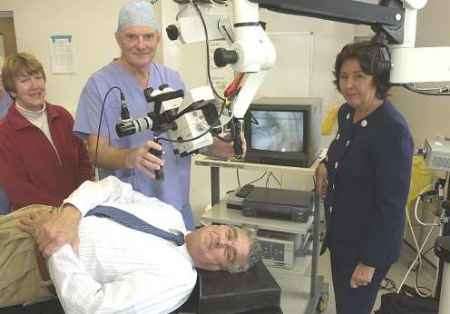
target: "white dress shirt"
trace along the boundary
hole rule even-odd
[[[79,313],[171,313],[185,302],[194,288],[197,276],[192,260],[188,253],[185,245],[179,246],[153,235],[125,227],[109,219],[92,216],[81,218],[79,227],[80,245],[78,257],[70,246],[66,245],[49,257],[49,271],[66,314]],[[165,230],[174,228],[186,234],[186,231],[181,214],[175,208],[156,199],[147,197],[140,193],[133,191],[130,184],[124,183],[115,177],[110,177],[98,182],[86,181],[64,201],[78,208],[83,216],[91,209],[99,205],[112,206],[133,214],[151,224]]]

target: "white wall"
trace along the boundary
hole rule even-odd
[[[72,112],[75,110],[81,90],[89,76],[98,69],[120,54],[113,36],[117,26],[117,18],[120,7],[128,0],[57,0],[29,0],[25,1],[13,0],[1,0],[0,11],[13,11],[18,47],[18,51],[26,51],[35,55],[43,64],[48,75],[47,88],[49,101],[55,103],[63,105]],[[72,74],[59,74],[55,75],[50,73],[49,40],[50,36],[59,33],[72,35],[75,49],[76,73]]]

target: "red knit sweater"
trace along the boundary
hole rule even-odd
[[[93,172],[84,143],[72,132],[73,126],[73,119],[69,112],[60,106],[47,104],[47,115],[50,132],[58,154],[56,154],[55,149],[42,131],[31,123],[18,112],[15,105],[11,106],[4,120],[0,121],[0,184],[5,190],[10,202],[11,209],[14,210],[24,206],[36,203],[57,206],[84,181],[92,178]]]

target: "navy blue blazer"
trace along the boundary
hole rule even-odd
[[[406,121],[388,100],[364,119],[353,124],[354,109],[345,103],[340,109],[338,115],[339,126],[337,134],[328,150],[326,165],[328,172],[328,189],[324,204],[327,221],[327,246],[336,253],[349,247],[357,254],[353,257],[364,264],[377,268],[389,266],[398,259],[404,227],[404,210],[409,190],[413,152],[414,148],[412,137]]]

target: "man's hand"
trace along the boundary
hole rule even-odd
[[[328,179],[327,170],[326,166],[322,163],[319,163],[319,164],[316,169],[315,173],[316,183],[316,187],[321,198],[324,199],[326,195],[328,187]]]
[[[153,141],[147,141],[144,145],[138,148],[129,150],[125,160],[125,164],[126,168],[134,168],[140,170],[148,176],[153,179],[155,178],[154,170],[160,170],[164,164],[163,160],[154,155],[149,152],[150,149],[154,149],[159,151],[163,148],[159,144]]]
[[[366,265],[361,263],[359,263],[356,267],[352,275],[351,281],[350,282],[350,286],[353,288],[357,288],[361,286],[367,286],[372,280],[375,270],[375,268]]]
[[[79,243],[78,230],[78,226],[80,218],[80,212],[74,207],[70,205],[65,205],[61,213],[54,212],[50,213],[38,214],[33,213],[24,218],[19,221],[18,226],[20,229],[32,235],[38,245],[38,247],[44,257],[49,257],[61,247],[67,243],[71,245],[76,253],[78,251]]]

